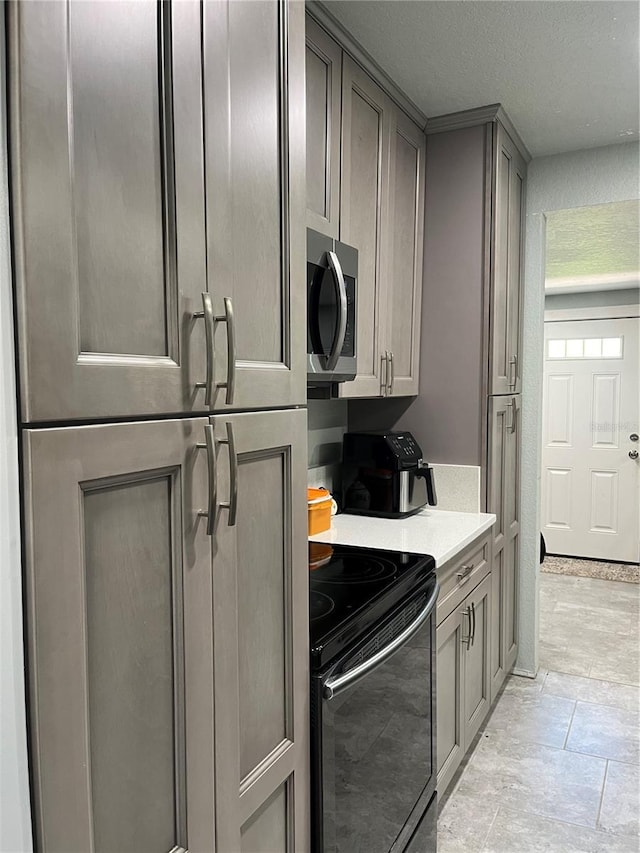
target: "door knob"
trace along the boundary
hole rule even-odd
[[[639,437],[637,433],[632,433],[631,435],[630,433],[629,439],[634,442],[637,442],[639,439]]]
[[[630,458],[634,460],[638,459],[639,455],[638,451],[634,449],[635,450],[630,450],[628,454]]]

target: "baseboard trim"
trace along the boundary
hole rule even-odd
[[[537,676],[537,672],[532,671],[518,668],[514,667],[511,674],[532,679],[535,679]]]

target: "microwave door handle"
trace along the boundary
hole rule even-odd
[[[347,322],[347,297],[346,286],[342,269],[339,259],[334,251],[328,251],[327,255],[329,267],[332,273],[336,293],[338,308],[338,315],[335,334],[330,352],[327,359],[326,369],[330,371],[335,368],[343,348],[346,334]]]
[[[428,504],[432,506],[437,506],[437,496],[433,468],[429,465],[421,467],[418,471],[418,475],[424,477],[426,483]]]
[[[327,679],[323,686],[323,698],[329,700],[358,682],[371,672],[383,664],[405,643],[414,636],[430,616],[435,607],[440,589],[440,585],[436,582],[434,590],[423,609],[413,622],[392,640],[389,644],[362,663],[341,675]]]

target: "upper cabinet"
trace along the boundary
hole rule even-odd
[[[493,395],[521,392],[520,347],[520,311],[523,263],[522,259],[523,239],[522,235],[524,192],[526,165],[517,148],[501,124],[497,123],[494,128],[493,208],[494,212],[492,278],[490,361],[489,393]]]
[[[202,21],[198,2],[161,4],[144,0],[134,3],[15,3],[10,10],[12,196],[22,420],[28,422],[112,418],[291,404],[305,401],[304,294],[295,283],[304,279],[304,146],[303,15],[295,3],[287,7],[278,3],[206,4]],[[288,38],[297,27],[298,40]]]
[[[341,100],[342,72],[342,49],[313,19],[307,16],[306,23],[306,135],[307,223],[310,227],[335,239],[339,238]]]
[[[426,140],[423,132],[401,110],[395,109],[392,114],[390,170],[391,174],[389,266],[387,296],[387,394],[393,396],[417,395],[419,391],[419,376],[423,261]]]
[[[359,254],[357,308],[357,379],[340,385],[341,397],[400,396],[418,394],[426,142],[423,132],[372,78],[314,19],[307,15],[306,89],[307,93],[307,225],[357,248]]]
[[[372,397],[384,394],[384,354],[387,322],[385,291],[386,285],[387,241],[389,237],[389,179],[391,104],[387,96],[351,58],[345,55],[343,61],[342,114],[342,175],[340,217],[340,240],[358,249],[357,314],[356,330],[357,374],[356,380],[340,385],[340,395],[350,397],[363,396]]]

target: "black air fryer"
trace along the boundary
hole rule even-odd
[[[432,467],[423,462],[421,449],[410,432],[371,432],[345,433],[343,445],[343,511],[348,513],[393,518],[402,518],[416,513],[427,505],[436,506],[437,500]]]

